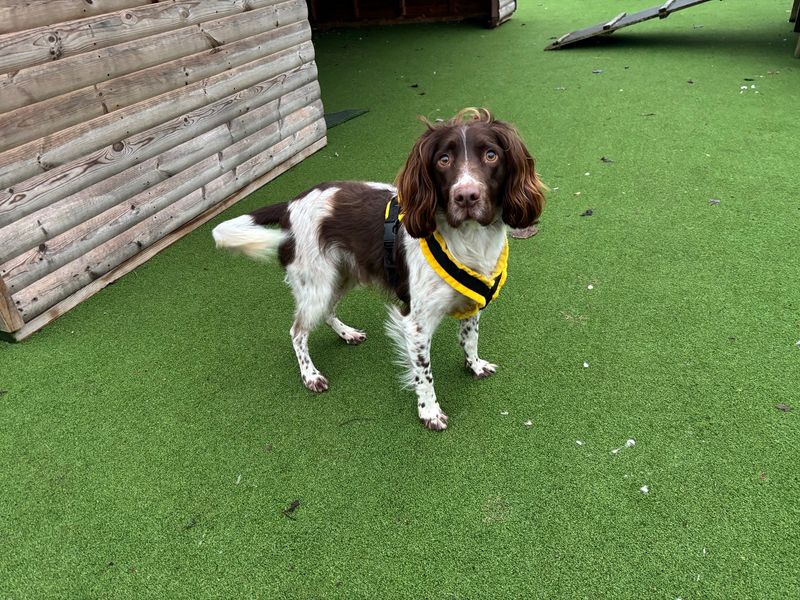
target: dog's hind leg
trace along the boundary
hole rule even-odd
[[[333,303],[329,313],[326,317],[326,322],[340,338],[350,345],[357,345],[365,341],[367,336],[365,332],[347,325],[337,318],[336,313],[336,306],[341,298],[353,287],[353,283],[344,278],[344,282],[341,282],[334,294]]]
[[[326,318],[326,322],[340,338],[350,345],[357,345],[366,340],[366,332],[356,329],[345,324],[335,316],[333,312]]]
[[[307,269],[302,265],[292,264],[287,267],[286,279],[292,290],[296,303],[295,319],[290,332],[303,383],[310,390],[316,392],[326,391],[329,387],[327,379],[315,366],[308,351],[308,338],[310,333],[329,312],[334,303],[334,280],[329,269]]]

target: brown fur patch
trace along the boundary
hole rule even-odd
[[[325,249],[333,246],[344,249],[353,255],[357,266],[359,283],[365,284],[378,283],[398,296],[405,304],[409,304],[408,275],[401,240],[404,233],[401,226],[395,244],[395,255],[397,267],[397,284],[393,289],[390,285],[384,267],[384,247],[383,242],[384,220],[386,205],[392,196],[391,190],[377,189],[361,182],[338,182],[330,184],[340,189],[332,199],[333,209],[331,215],[321,221],[319,234],[321,247]]]

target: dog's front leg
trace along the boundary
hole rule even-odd
[[[432,430],[442,430],[447,428],[448,418],[439,405],[434,388],[430,360],[430,349],[433,331],[426,331],[423,323],[411,321],[411,339],[409,343],[409,356],[412,375],[417,398],[418,413],[420,420],[425,427]]]
[[[465,354],[465,366],[472,375],[477,378],[482,378],[490,376],[496,372],[497,365],[488,362],[478,357],[478,344],[480,312],[474,316],[460,321],[459,340],[461,346]]]
[[[430,358],[430,349],[432,336],[442,316],[431,315],[429,311],[421,310],[413,311],[404,317],[397,311],[390,312],[388,330],[404,354],[408,367],[405,378],[407,383],[415,388],[419,419],[426,428],[434,430],[442,430],[447,428],[448,418],[439,405],[434,389]]]

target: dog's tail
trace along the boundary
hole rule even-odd
[[[280,244],[286,240],[290,234],[286,229],[267,229],[264,225],[280,224],[288,227],[288,220],[287,203],[280,203],[262,208],[250,213],[221,223],[212,230],[212,235],[218,248],[223,248],[242,253],[255,260],[266,261],[274,257]]]

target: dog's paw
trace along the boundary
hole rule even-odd
[[[465,368],[477,379],[485,378],[495,374],[498,366],[482,359],[479,358],[473,361],[465,360]]]
[[[319,393],[327,391],[330,388],[327,380],[322,374],[318,372],[303,378],[303,382],[306,388],[314,392]]]
[[[418,413],[421,422],[426,429],[438,431],[446,429],[448,424],[448,417],[441,409],[438,403],[434,402],[430,404],[422,403],[418,404]]]
[[[348,345],[358,345],[365,341],[367,337],[366,332],[359,330],[350,328],[350,329],[339,336],[343,339]]]

